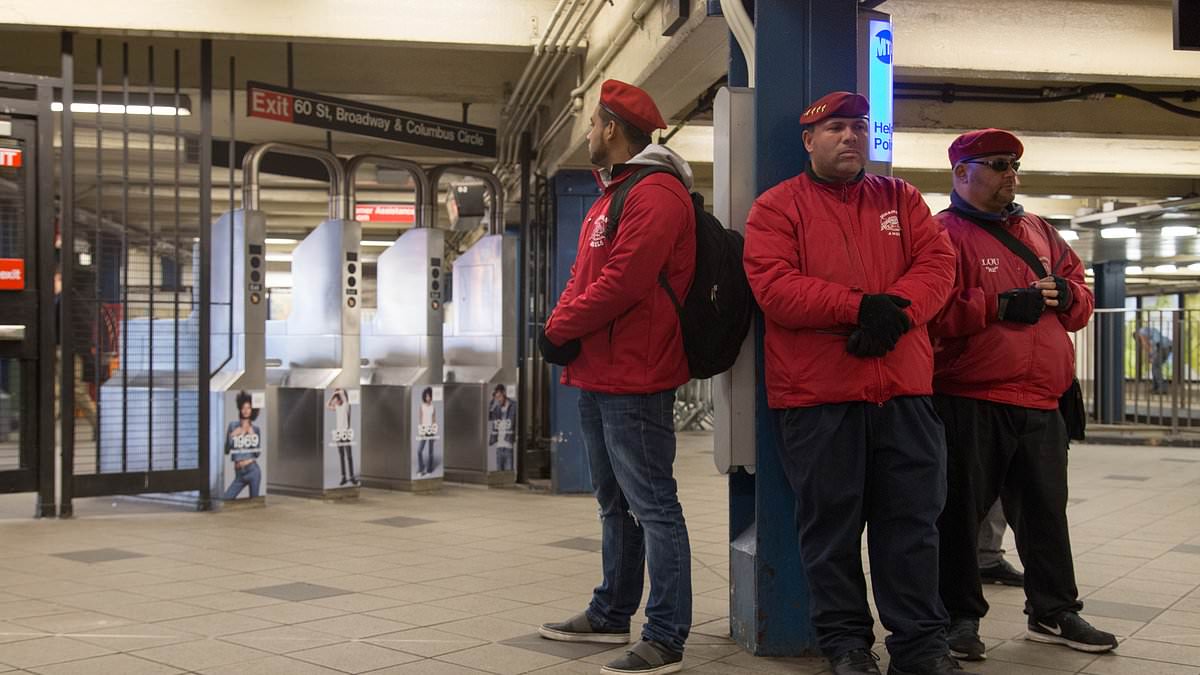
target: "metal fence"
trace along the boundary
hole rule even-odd
[[[691,380],[677,390],[674,411],[674,423],[677,431],[712,431],[714,427],[714,413],[711,380]]]
[[[1200,310],[1181,309],[1098,309],[1087,327],[1075,334],[1076,371],[1092,421],[1111,425],[1145,425],[1175,430],[1200,427]]]

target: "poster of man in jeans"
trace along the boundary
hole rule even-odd
[[[224,481],[226,486],[222,500],[253,499],[264,494],[265,480],[264,471],[266,440],[263,430],[267,426],[260,417],[265,404],[265,392],[240,390],[236,392],[229,392],[225,395],[226,419],[231,419],[225,431],[224,450],[227,460],[224,470]]]
[[[515,471],[515,443],[517,427],[517,402],[513,395],[516,391],[516,384],[496,384],[493,389],[487,415],[488,443],[488,472],[505,471]]]
[[[327,431],[324,474],[324,487],[328,489],[358,486],[360,481],[355,466],[361,466],[359,436],[361,427],[360,390],[339,387],[326,390],[325,428]]]

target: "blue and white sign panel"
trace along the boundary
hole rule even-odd
[[[868,23],[870,37],[867,58],[869,65],[868,71],[871,133],[870,137],[869,160],[877,162],[892,163],[893,129],[893,39],[891,22],[887,20],[873,20]]]

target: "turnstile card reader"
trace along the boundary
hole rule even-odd
[[[361,381],[363,406],[362,473],[363,484],[372,487],[426,491],[440,487],[445,468],[443,373],[443,279],[444,231],[419,227],[408,231],[379,257],[377,264],[377,310],[363,316]]]

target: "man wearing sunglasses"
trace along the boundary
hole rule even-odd
[[[1027,212],[1014,201],[1023,146],[1014,134],[996,128],[963,133],[948,148],[953,174],[952,206],[937,216],[958,252],[956,282],[948,303],[929,326],[935,341],[934,402],[947,432],[948,486],[946,506],[940,521],[940,592],[951,621],[948,639],[953,654],[968,661],[985,659],[978,623],[988,609],[981,587],[976,547],[980,523],[1001,493],[1025,571],[1027,639],[1092,652],[1107,652],[1118,645],[1114,636],[1093,627],[1081,617],[1067,523],[1067,429],[1058,408],[1060,397],[1073,385],[1074,349],[1069,334],[1086,326],[1095,304],[1079,259],[1048,222]]]
[[[810,160],[804,172],[768,190],[757,199],[747,221],[744,262],[749,282],[766,319],[765,370],[769,406],[778,411],[783,470],[796,495],[800,553],[811,591],[811,616],[818,642],[835,675],[880,675],[871,649],[874,637],[861,556],[863,530],[866,526],[873,590],[882,624],[888,629],[889,675],[955,675],[963,672],[949,654],[945,636],[947,617],[938,599],[936,522],[945,498],[945,435],[930,402],[933,362],[925,325],[943,305],[953,281],[954,257],[949,243],[917,190],[902,180],[865,173],[869,102],[857,93],[835,92],[816,101],[801,115],[802,138]]]

